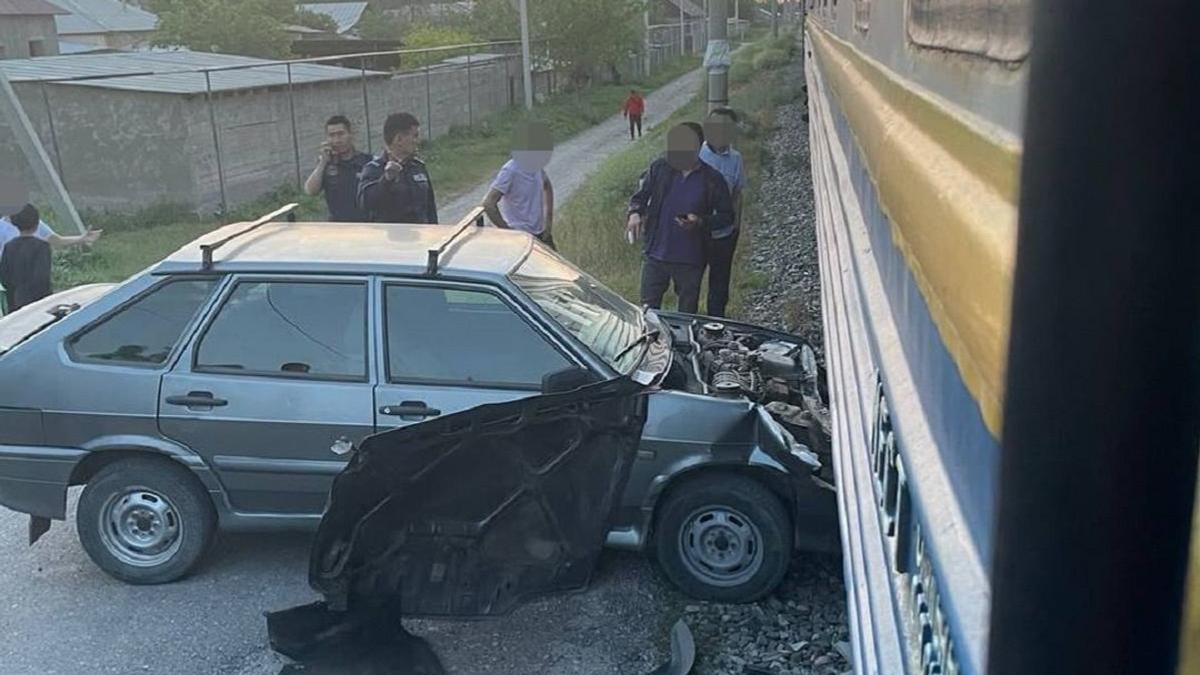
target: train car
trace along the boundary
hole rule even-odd
[[[1021,183],[1030,96],[1035,0],[805,0],[806,74],[827,357],[853,660],[856,673],[978,675],[989,671],[989,639],[1013,636],[1020,627],[995,633],[995,563],[1001,535],[1014,539],[1016,530],[1001,523],[1006,401],[1018,242],[1018,212],[1025,226]],[[1079,22],[1080,39],[1108,34],[1115,50],[1173,34],[1168,12],[1154,20],[1140,17],[1132,8],[1108,1],[1095,3],[1093,14],[1129,19],[1129,33],[1114,25],[1087,25],[1082,3],[1063,3],[1061,14]],[[1143,134],[1128,96],[1141,86],[1148,99],[1164,99],[1160,88],[1184,81],[1183,51],[1161,54],[1162,77],[1126,84],[1103,120],[1119,136],[1122,119]],[[1060,120],[1068,107],[1088,126],[1084,101],[1046,101],[1039,121]],[[1136,67],[1099,55],[1116,78],[1140,75]],[[1009,505],[1036,501],[1009,485]],[[1115,659],[1111,672],[1152,673]],[[1102,672],[1031,667],[1006,672]],[[1021,569],[1014,556],[1001,556],[1010,569]],[[1030,525],[1030,538],[1053,531]],[[1071,491],[1064,485],[1049,498],[1065,498]],[[1092,161],[1120,162],[1120,157],[1091,157]],[[1052,592],[1041,601],[1057,603]]]

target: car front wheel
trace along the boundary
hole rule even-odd
[[[159,584],[174,581],[186,575],[198,564],[211,543],[216,525],[216,515],[206,492],[189,470],[164,459],[128,459],[113,463],[98,472],[85,487],[79,501],[76,518],[79,540],[94,563],[113,577],[132,584]]]
[[[760,482],[740,475],[713,474],[685,484],[671,493],[658,511],[654,539],[654,549],[658,563],[669,580],[687,594],[697,599],[736,603],[752,602],[766,596],[780,584],[790,564],[793,540],[790,519],[781,501]]]

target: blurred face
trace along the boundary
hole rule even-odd
[[[406,158],[416,154],[420,144],[420,126],[417,125],[407,131],[398,133],[387,146],[389,153],[393,156],[399,158]]]
[[[685,171],[694,168],[699,160],[700,142],[694,131],[685,126],[679,125],[669,131],[667,137],[668,144],[667,155],[667,162],[678,171]]]
[[[512,156],[519,167],[526,171],[534,171],[542,169],[547,165],[552,155],[554,144],[548,125],[538,122],[526,122],[518,125],[513,141]]]
[[[711,147],[716,148],[724,148],[730,146],[734,142],[736,133],[736,125],[731,119],[724,115],[715,115],[707,119],[704,126],[705,135]]]
[[[326,127],[327,140],[335,153],[344,154],[350,152],[353,147],[353,138],[352,134],[346,126],[341,124],[333,124]]]

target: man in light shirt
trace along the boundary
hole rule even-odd
[[[734,221],[725,227],[713,229],[706,253],[706,261],[709,276],[706,312],[711,317],[726,317],[733,260],[739,238],[742,212],[742,198],[746,183],[743,159],[740,153],[732,147],[738,119],[733,109],[723,107],[712,110],[705,124],[705,141],[700,154],[700,160],[720,172],[724,178],[731,192],[734,210]]]
[[[502,166],[482,204],[491,221],[498,227],[529,232],[551,248],[555,246],[552,234],[554,203],[553,185],[545,170],[553,151],[553,143],[548,126],[539,122],[528,122],[519,127],[514,139],[512,158]]]
[[[100,236],[103,230],[90,230],[83,235],[71,236],[63,236],[56,233],[47,223],[39,220],[35,236],[47,242],[54,248],[63,248],[80,245],[92,245]],[[9,215],[0,217],[0,253],[1,255],[6,244],[21,235],[19,229],[13,224]]]

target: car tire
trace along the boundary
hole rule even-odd
[[[200,562],[212,541],[217,520],[213,504],[204,488],[189,470],[166,459],[147,458],[118,461],[103,468],[87,484],[79,500],[76,517],[78,536],[84,549],[95,564],[111,576],[131,584],[144,585],[169,583],[185,576]]]
[[[659,565],[667,578],[683,592],[696,599],[732,603],[754,602],[769,594],[780,584],[790,565],[793,543],[792,522],[779,498],[760,482],[741,475],[721,474],[705,476],[686,483],[671,492],[657,511],[653,548]]]

